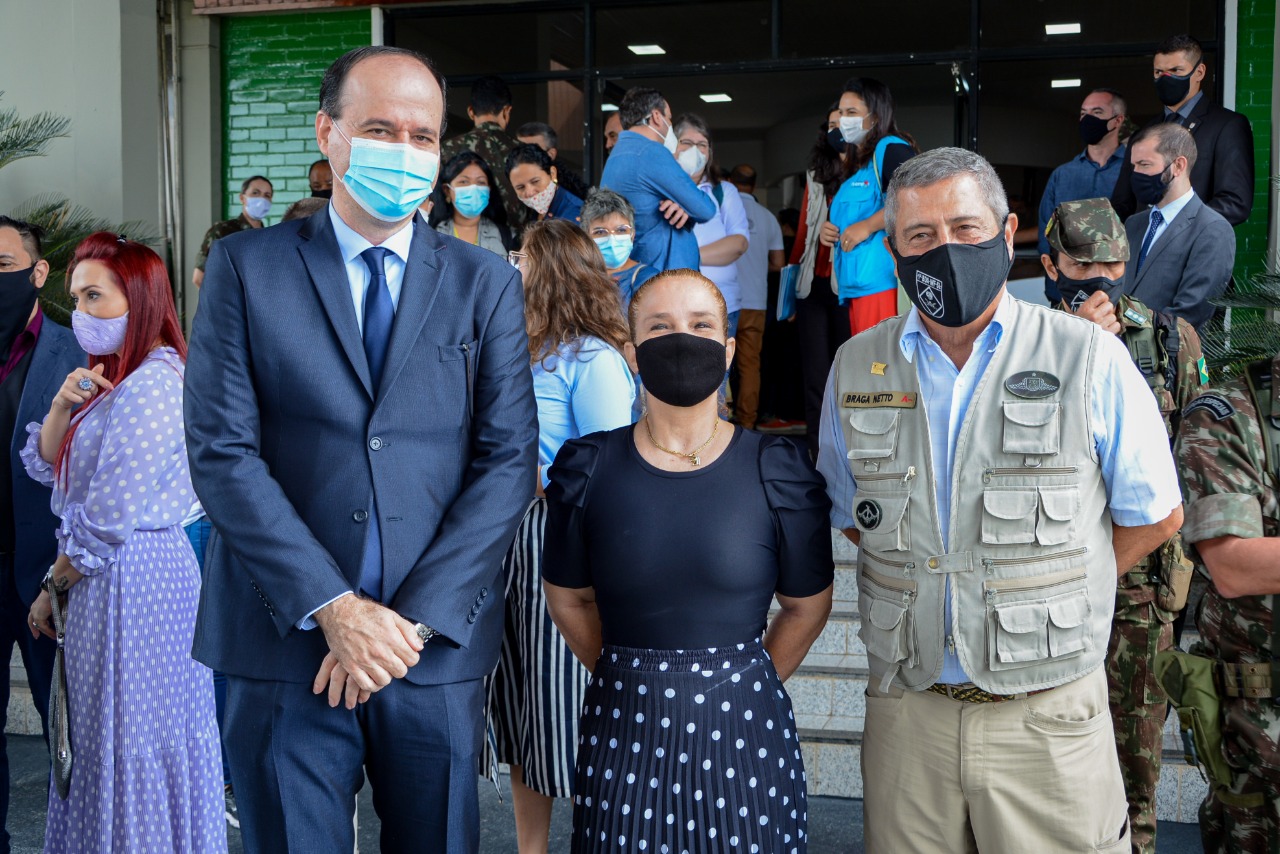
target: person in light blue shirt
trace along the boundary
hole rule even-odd
[[[601,186],[615,191],[628,200],[635,212],[636,240],[632,258],[659,271],[680,268],[700,270],[700,252],[693,225],[711,220],[717,213],[715,202],[698,188],[673,157],[677,143],[670,107],[660,93],[653,89],[632,88],[623,99],[618,110],[624,129],[612,150],[601,178]]]
[[[1099,88],[1090,92],[1081,104],[1078,130],[1085,147],[1082,152],[1053,170],[1040,200],[1038,215],[1038,245],[1041,254],[1051,254],[1045,231],[1054,210],[1063,202],[1111,196],[1126,158],[1126,147],[1119,142],[1119,133],[1127,117],[1127,107],[1121,95],[1113,89]],[[1045,276],[1045,294],[1049,305],[1056,306],[1061,298],[1054,281]]]
[[[539,424],[537,490],[506,559],[507,593],[503,647],[497,671],[490,681],[490,718],[497,752],[485,766],[496,776],[496,763],[509,763],[517,833],[523,844],[546,850],[553,797],[570,797],[578,738],[577,727],[588,675],[549,618],[542,583],[541,553],[546,511],[544,494],[553,460],[565,441],[631,424],[636,385],[621,352],[629,338],[617,288],[594,241],[570,221],[559,219],[534,223],[526,230],[522,266],[529,353]]]

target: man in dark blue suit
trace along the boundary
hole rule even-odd
[[[0,430],[11,439],[7,455],[0,457],[8,471],[0,475],[7,488],[0,489],[0,661],[7,665],[15,642],[19,647],[32,697],[47,735],[47,710],[55,645],[42,635],[33,638],[28,622],[29,608],[40,591],[41,580],[58,555],[55,532],[59,522],[50,510],[50,490],[27,475],[19,455],[27,440],[26,424],[44,421],[54,396],[70,372],[87,364],[87,358],[70,330],[44,318],[36,298],[49,273],[49,263],[42,258],[41,233],[36,226],[0,215]],[[7,854],[11,846],[5,826],[9,800],[9,770],[4,735],[11,684],[6,671],[0,682],[0,852]]]
[[[316,125],[318,142],[336,176],[331,205],[310,218],[224,238],[211,251],[191,344],[186,383],[186,423],[193,480],[214,527],[194,642],[194,657],[228,675],[227,739],[246,852],[350,851],[354,798],[367,772],[382,825],[382,851],[474,852],[478,846],[477,760],[484,728],[483,678],[497,664],[503,616],[501,561],[534,488],[537,431],[519,274],[495,255],[438,234],[414,213],[434,183],[445,114],[444,80],[424,56],[404,49],[371,47],[344,54],[325,74]]]

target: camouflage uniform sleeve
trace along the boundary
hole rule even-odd
[[[1186,493],[1186,505],[1183,535],[1188,545],[1222,536],[1249,538],[1264,536],[1263,516],[1270,494],[1265,481],[1265,459],[1255,406],[1243,381],[1234,381],[1206,390],[1185,409],[1175,450]]]
[[[1177,325],[1179,349],[1177,359],[1174,409],[1172,416],[1174,422],[1173,426],[1176,434],[1182,412],[1202,393],[1207,377],[1200,339],[1193,326],[1183,319],[1178,317]]]
[[[212,243],[220,237],[218,223],[209,228],[204,237],[195,261],[195,269],[199,270],[203,272]]]

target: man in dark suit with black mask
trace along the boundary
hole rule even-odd
[[[0,661],[8,663],[14,643],[18,645],[35,705],[45,730],[55,645],[50,639],[32,633],[27,623],[30,606],[40,591],[41,580],[57,556],[56,530],[60,521],[50,510],[50,490],[27,475],[19,455],[27,440],[26,424],[42,421],[67,374],[88,362],[71,331],[45,318],[36,299],[49,274],[49,263],[42,258],[41,229],[28,223],[0,215],[0,429],[9,439],[8,453],[0,457],[6,470],[0,478],[0,582]],[[9,852],[9,837],[4,828],[9,798],[8,763],[4,735],[11,684],[7,675],[0,680],[0,852]]]
[[[1179,124],[1193,135],[1198,156],[1190,177],[1192,187],[1203,202],[1235,227],[1250,216],[1254,193],[1254,150],[1251,126],[1245,116],[1216,104],[1201,90],[1207,71],[1200,42],[1188,35],[1177,35],[1165,40],[1156,51],[1153,63],[1156,94],[1164,105],[1163,114],[1146,126],[1169,122]],[[1132,163],[1126,159],[1111,198],[1112,205],[1124,221],[1142,208],[1134,196],[1130,182]]]

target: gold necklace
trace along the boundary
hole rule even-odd
[[[645,418],[646,431],[652,444],[658,449],[673,456],[685,458],[691,465],[696,466],[700,465],[700,453],[713,441],[716,436],[720,419],[717,416],[710,436],[704,442],[691,452],[682,452],[669,449],[658,443],[652,432],[649,419]]]

